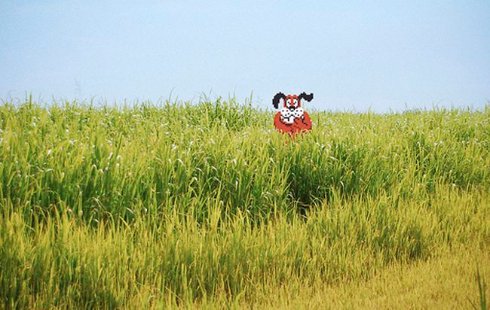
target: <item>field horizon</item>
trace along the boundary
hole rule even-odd
[[[242,105],[232,99],[187,103],[168,102],[113,106],[96,106],[75,102],[35,103],[31,97],[23,102],[4,101],[0,106],[0,294],[3,308],[152,308],[175,307],[232,308],[482,308],[488,307],[490,264],[490,104],[481,110],[457,109],[415,110],[389,113],[312,111],[313,131],[292,139],[273,130],[273,112],[254,108],[249,101]]]

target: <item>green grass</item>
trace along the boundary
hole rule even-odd
[[[314,131],[293,141],[273,130],[271,113],[228,101],[204,102],[194,105],[183,103],[141,104],[134,107],[96,107],[75,102],[55,103],[46,108],[29,100],[21,105],[5,101],[0,107],[0,297],[3,308],[71,308],[252,307],[256,308],[340,307],[470,307],[485,303],[490,269],[490,106],[481,111],[457,110],[415,111],[387,115],[313,112]],[[446,280],[467,285],[448,286]],[[405,274],[405,282],[395,282]]]

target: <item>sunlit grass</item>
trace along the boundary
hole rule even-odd
[[[299,286],[308,287],[309,297],[337,290],[342,293],[348,283],[364,283],[393,266],[402,266],[439,259],[451,260],[451,249],[464,247],[475,253],[485,253],[489,246],[490,166],[490,108],[480,111],[444,110],[391,114],[311,113],[315,128],[312,132],[293,141],[273,131],[271,113],[232,102],[204,102],[196,105],[168,103],[158,105],[144,104],[133,107],[95,107],[83,104],[66,103],[43,107],[29,101],[20,105],[7,102],[0,106],[0,267],[0,295],[4,306],[44,308],[53,307],[80,307],[243,306],[292,306],[303,301],[288,294]],[[460,299],[447,299],[447,306],[480,303],[477,286],[468,297],[465,290]],[[490,266],[489,255],[478,254],[482,265]],[[285,299],[267,302],[267,296],[274,300],[276,290]],[[488,279],[488,268],[481,267],[482,277]],[[344,302],[347,307],[365,303]],[[474,282],[475,266],[472,270],[469,280]],[[460,262],[467,257],[456,255]]]

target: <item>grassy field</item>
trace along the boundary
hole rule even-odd
[[[128,308],[139,309],[174,307],[333,308],[483,308],[488,305],[490,268],[490,105],[479,111],[453,110],[417,111],[386,115],[312,112],[313,132],[292,140],[273,131],[272,113],[220,100],[196,104],[144,103],[130,107],[97,107],[73,102],[57,103],[44,107],[29,100],[21,105],[5,101],[0,107],[0,308]]]

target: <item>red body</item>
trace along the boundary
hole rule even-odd
[[[311,118],[309,116],[307,112],[306,113],[305,111],[303,115],[305,117],[301,119],[297,118],[295,119],[293,124],[286,124],[281,121],[281,113],[277,112],[274,119],[274,125],[276,129],[282,133],[287,133],[291,135],[294,135],[301,132],[305,132],[311,130],[312,126]]]

